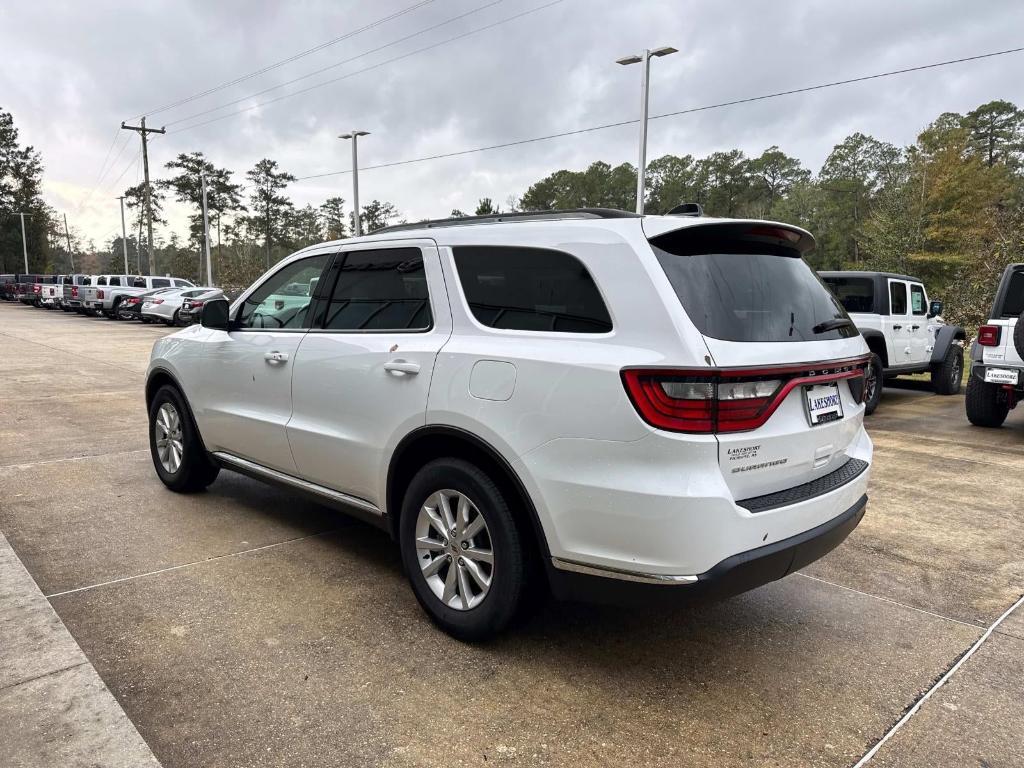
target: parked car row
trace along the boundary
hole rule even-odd
[[[46,309],[55,309],[87,315],[104,316],[112,320],[140,320],[145,323],[160,322],[169,325],[193,323],[205,300],[224,295],[219,289],[197,286],[187,279],[167,276],[150,276],[115,274],[91,275],[79,274],[67,275],[9,274],[0,276],[0,299],[19,302]]]

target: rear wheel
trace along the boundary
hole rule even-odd
[[[524,594],[526,578],[526,556],[522,538],[506,499],[494,481],[478,467],[462,459],[444,458],[427,463],[413,478],[404,497],[399,532],[403,563],[417,600],[436,625],[457,638],[470,641],[481,640],[501,632],[516,614]]]
[[[155,469],[162,482],[172,491],[185,493],[203,490],[216,479],[220,469],[207,455],[183,398],[175,387],[166,384],[158,390],[150,405],[149,414],[149,433],[151,453]]]
[[[872,353],[865,374],[865,391],[864,395],[865,409],[865,415],[871,415],[875,410],[880,400],[883,386],[883,365],[880,357],[876,354]]]
[[[933,390],[937,393],[943,395],[951,395],[956,394],[961,390],[963,371],[963,348],[956,344],[951,344],[942,362],[932,368],[931,379]]]
[[[966,392],[966,411],[969,421],[976,426],[992,428],[1000,427],[1007,417],[1009,410],[1009,398],[1007,393],[1000,385],[985,382],[973,375],[968,382]]]

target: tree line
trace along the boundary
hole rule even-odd
[[[913,144],[903,147],[857,132],[837,144],[816,173],[775,145],[750,158],[738,149],[715,152],[705,157],[669,154],[653,160],[648,167],[644,204],[649,213],[663,213],[682,202],[699,203],[707,215],[774,219],[800,225],[815,235],[818,247],[808,258],[814,268],[883,270],[910,273],[925,280],[933,294],[946,300],[947,318],[972,327],[983,321],[999,273],[1007,263],[1024,259],[1024,111],[1007,101],[992,101],[964,114],[944,113],[923,129]],[[165,164],[163,177],[155,182],[153,201],[155,223],[166,226],[163,210],[169,197],[191,209],[186,237],[174,232],[154,243],[158,271],[199,278],[202,241],[200,172],[206,172],[215,281],[227,286],[245,286],[271,264],[307,244],[346,237],[352,230],[352,214],[342,197],[331,197],[319,205],[295,206],[287,192],[295,177],[269,158],[260,160],[238,180],[231,169],[218,167],[201,152],[183,153]],[[34,213],[27,221],[31,267],[64,271],[69,263],[56,215],[40,198],[42,162],[33,147],[21,147],[10,114],[0,111],[0,251],[4,271],[20,271],[20,222],[9,214],[21,209]],[[506,197],[505,212],[587,207],[635,208],[635,166],[597,161],[582,170],[559,170],[530,185],[522,195]],[[147,272],[142,185],[123,191],[132,221],[128,242],[131,265]],[[105,245],[79,244],[81,269],[121,269],[121,237]],[[359,211],[363,232],[405,220],[392,203],[374,199]],[[473,215],[499,214],[500,209],[490,197],[479,200]],[[450,216],[468,215],[457,208]]]

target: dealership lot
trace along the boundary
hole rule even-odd
[[[162,765],[476,765],[641,765],[853,765],[1024,591],[1024,411],[1012,412],[1005,429],[988,431],[968,426],[962,396],[938,397],[912,382],[888,388],[868,427],[877,448],[868,514],[844,545],[803,573],[717,605],[655,610],[553,605],[493,644],[465,646],[434,629],[417,606],[400,571],[398,554],[382,532],[245,478],[225,472],[206,494],[184,497],[167,492],[155,476],[148,453],[142,387],[150,345],[168,330],[1,304],[0,323],[0,529]],[[1017,705],[1024,681],[1024,609],[1010,617],[875,758],[876,765],[1024,764],[1024,718]],[[0,743],[17,737],[0,718]]]

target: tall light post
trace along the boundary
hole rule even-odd
[[[124,207],[124,196],[120,196],[117,198],[120,202],[120,210],[122,222],[122,243],[123,249],[124,271],[125,275],[129,274],[128,261],[125,218]]]
[[[640,133],[638,166],[637,177],[637,195],[636,212],[642,215],[644,211],[645,177],[646,165],[647,133],[649,93],[649,83],[650,61],[652,57],[661,57],[678,52],[674,47],[665,46],[651,50],[647,49],[641,55],[632,55],[621,58],[615,61],[621,65],[642,64]]]
[[[353,223],[354,235],[357,237],[362,234],[361,229],[359,200],[358,189],[358,166],[357,145],[358,137],[369,135],[368,131],[354,130],[348,133],[341,134],[338,138],[345,139],[351,139],[352,143],[352,167],[353,189]]]
[[[208,201],[208,194],[207,177],[204,169],[200,173],[201,180],[203,240],[206,265],[206,286],[213,286],[209,230]],[[200,266],[200,280],[202,279]]]

